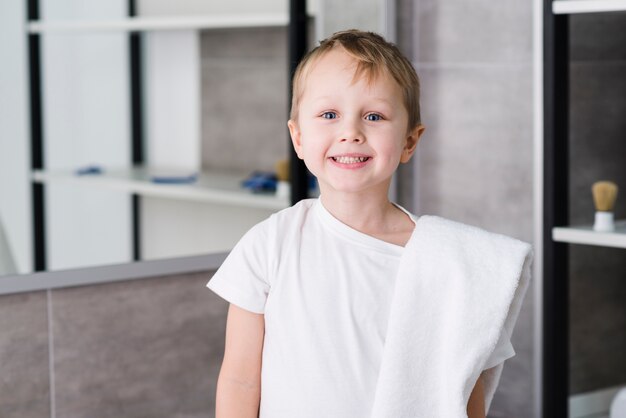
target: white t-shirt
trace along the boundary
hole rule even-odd
[[[404,248],[362,233],[342,223],[326,210],[318,199],[308,199],[270,216],[245,234],[206,286],[229,302],[249,311],[264,314],[265,331],[262,364],[260,418],[329,418],[366,417],[370,415],[383,351],[387,324],[396,275]],[[508,335],[503,335],[484,369],[492,367],[515,355]]]

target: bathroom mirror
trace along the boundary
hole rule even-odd
[[[242,188],[242,181],[257,171],[270,173],[278,162],[287,158],[289,145],[286,121],[288,102],[287,26],[289,5],[286,0],[241,0],[225,2],[138,0],[134,4],[135,19],[128,20],[129,1],[39,0],[39,20],[28,23],[21,5],[0,19],[2,34],[18,40],[12,45],[3,44],[0,54],[9,65],[0,70],[0,86],[4,92],[0,118],[0,275],[32,273],[35,265],[34,247],[41,246],[46,271],[53,271],[227,252],[249,227],[290,203],[288,196]],[[393,40],[393,2],[384,0],[309,0],[311,44],[335,31],[348,28],[375,30]],[[31,131],[33,127],[29,110],[32,66],[28,60],[28,33],[40,37],[41,120],[43,169],[31,170]],[[133,78],[130,34],[139,40],[139,79]],[[43,185],[42,202],[33,201],[32,184]],[[34,220],[32,205],[42,206],[43,224]],[[140,93],[139,114],[129,97]],[[138,125],[141,130],[142,143],[132,145]]]

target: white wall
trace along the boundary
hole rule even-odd
[[[27,39],[25,31],[26,9],[24,0],[1,0],[0,6],[0,78],[0,221],[3,225],[7,241],[10,246],[12,256],[19,272],[28,272],[32,266],[31,213],[31,200],[29,176],[30,168],[30,133],[28,127],[28,86]],[[3,269],[0,265],[0,275]]]
[[[145,144],[147,151],[147,162],[152,165],[193,170],[200,169],[200,61],[199,36],[197,31],[158,31],[146,33],[142,35],[144,91],[144,110]]]
[[[105,168],[126,167],[130,164],[130,112],[128,43],[127,34],[122,32],[98,33],[51,33],[42,35],[42,78],[44,145],[44,164],[46,169],[74,169],[89,164],[98,164]],[[126,262],[131,260],[132,253],[130,197],[120,193],[59,184],[47,185],[45,197],[48,269],[58,269]],[[96,19],[125,17],[127,13],[127,4],[125,0],[100,1],[96,0],[42,0],[41,5],[42,19]]]

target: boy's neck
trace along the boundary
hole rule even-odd
[[[362,194],[336,193],[326,193],[322,192],[320,199],[325,209],[341,222],[358,231],[394,244],[404,246],[413,231],[414,224],[407,214],[390,202],[386,194],[373,195],[369,193]]]

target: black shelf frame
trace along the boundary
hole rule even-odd
[[[544,0],[543,21],[543,109],[544,114],[543,207],[543,271],[542,394],[542,418],[567,418],[569,414],[568,408],[569,398],[569,256],[567,243],[555,242],[552,238],[552,229],[557,226],[565,226],[569,224],[568,202],[569,174],[568,156],[569,122],[569,15],[563,14],[555,15],[552,10],[552,0]]]
[[[289,65],[288,112],[290,111],[292,94],[292,85],[291,80],[298,64],[307,52],[307,16],[306,11],[307,5],[306,0],[290,0],[289,11]],[[303,199],[308,198],[308,171],[303,161],[299,159],[290,141],[288,140],[290,169],[291,189],[291,201],[292,205]]]
[[[31,170],[44,169],[43,140],[43,117],[41,83],[41,38],[39,34],[29,34],[28,39],[29,89],[31,163]],[[45,188],[43,184],[31,182],[32,212],[33,266],[33,271],[42,271],[46,269],[45,226]],[[40,16],[39,0],[27,0],[27,17],[29,21],[38,20]]]
[[[133,166],[137,166],[142,165],[145,161],[143,117],[142,97],[143,93],[141,51],[141,34],[136,32],[131,32],[129,35],[130,91],[131,113],[131,158]],[[141,240],[140,236],[141,232],[141,196],[133,192],[131,199],[131,221],[132,235],[133,261],[141,261]],[[128,16],[133,17],[137,15],[137,8],[135,0],[128,0]]]
[[[44,153],[43,112],[41,74],[41,33],[30,33],[28,37],[29,93],[31,135],[31,170],[41,170],[45,168]],[[142,95],[141,33],[129,32],[130,92],[129,97],[131,113],[131,164],[136,165],[142,164],[145,158]],[[39,272],[47,269],[46,251],[45,202],[45,185],[32,181],[31,193],[32,197],[33,251],[33,271]],[[307,27],[306,0],[290,0],[288,41],[289,53],[289,74],[293,74],[298,63],[307,51]],[[288,144],[289,150],[292,204],[308,197],[308,171],[303,161],[298,158],[289,140]],[[140,215],[141,197],[133,193],[131,201],[133,259],[137,261],[141,259],[140,233],[141,219]],[[28,21],[40,20],[39,0],[27,0],[26,4]],[[136,0],[128,0],[128,16],[137,16]],[[288,90],[289,94],[288,103],[291,103],[291,76]]]

